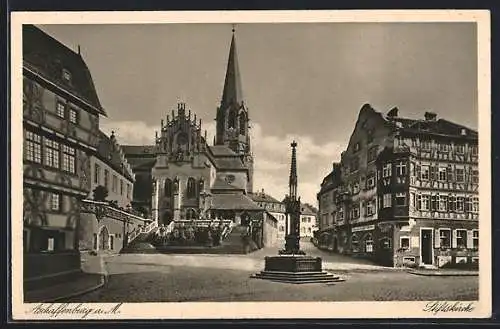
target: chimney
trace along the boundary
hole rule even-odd
[[[427,113],[426,111],[424,117],[426,121],[435,121],[437,116],[436,113],[427,111]]]

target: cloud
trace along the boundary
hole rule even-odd
[[[278,199],[283,199],[288,192],[288,184],[291,154],[290,143],[294,140],[298,143],[297,150],[298,189],[299,195],[303,201],[316,205],[316,195],[319,190],[323,177],[329,173],[332,168],[332,162],[339,161],[341,152],[345,147],[345,143],[334,141],[321,144],[316,142],[312,137],[305,135],[298,135],[288,134],[284,136],[277,136],[263,130],[260,124],[253,122],[251,130],[251,148],[254,155],[254,190],[264,189],[267,193]],[[154,141],[155,131],[159,131],[159,126],[152,126],[140,121],[103,121],[101,123],[101,129],[108,134],[114,131],[119,144],[133,145],[152,144]],[[215,122],[203,123],[203,129],[207,131],[207,141],[211,146],[215,132]]]
[[[332,162],[339,161],[341,152],[344,148],[344,143],[333,141],[324,144],[316,143],[312,137],[304,135],[298,135],[288,134],[284,136],[278,136],[266,133],[258,123],[254,123],[251,130],[252,138],[252,149],[254,153],[255,160],[254,189],[259,190],[263,188],[266,192],[276,198],[281,199],[288,193],[288,184],[291,156],[291,148],[290,143],[294,140],[297,142],[298,190],[299,195],[303,201],[316,205],[316,196],[324,176],[329,173],[332,167]]]
[[[155,131],[159,131],[161,125],[154,126],[150,126],[141,121],[114,121],[106,119],[101,119],[100,123],[100,127],[103,132],[110,135],[113,130],[118,143],[124,145],[154,145]]]

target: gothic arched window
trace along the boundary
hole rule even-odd
[[[196,196],[196,183],[194,178],[190,177],[188,180],[187,185],[187,197],[190,198],[195,198]]]
[[[242,112],[240,115],[239,120],[239,127],[240,133],[241,135],[245,135],[246,131],[246,126],[247,122],[245,113]]]
[[[234,110],[232,110],[229,112],[228,121],[228,128],[235,128],[236,124],[236,114]]]
[[[171,197],[172,195],[172,180],[168,179],[166,179],[164,186],[164,193],[166,197]]]

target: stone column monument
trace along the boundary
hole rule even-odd
[[[285,249],[279,251],[279,255],[269,257],[265,257],[265,269],[251,277],[275,281],[293,283],[320,283],[344,281],[337,276],[322,270],[322,259],[318,257],[307,256],[300,248],[300,197],[298,197],[298,182],[296,152],[297,144],[294,140],[291,144],[292,150],[291,164],[289,182],[289,194],[286,198],[286,215],[290,222],[285,237]]]

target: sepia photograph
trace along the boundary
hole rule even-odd
[[[491,209],[489,51],[489,13],[484,11],[450,12],[351,13],[319,11],[316,21],[313,13],[280,14],[204,13],[197,21],[193,13],[96,13],[87,16],[76,13],[20,13],[12,22],[12,145],[13,154],[12,213],[12,241],[13,313],[24,319],[57,319],[311,317],[487,317],[491,312]],[[303,305],[292,314],[290,305]],[[367,314],[358,314],[361,304]]]

